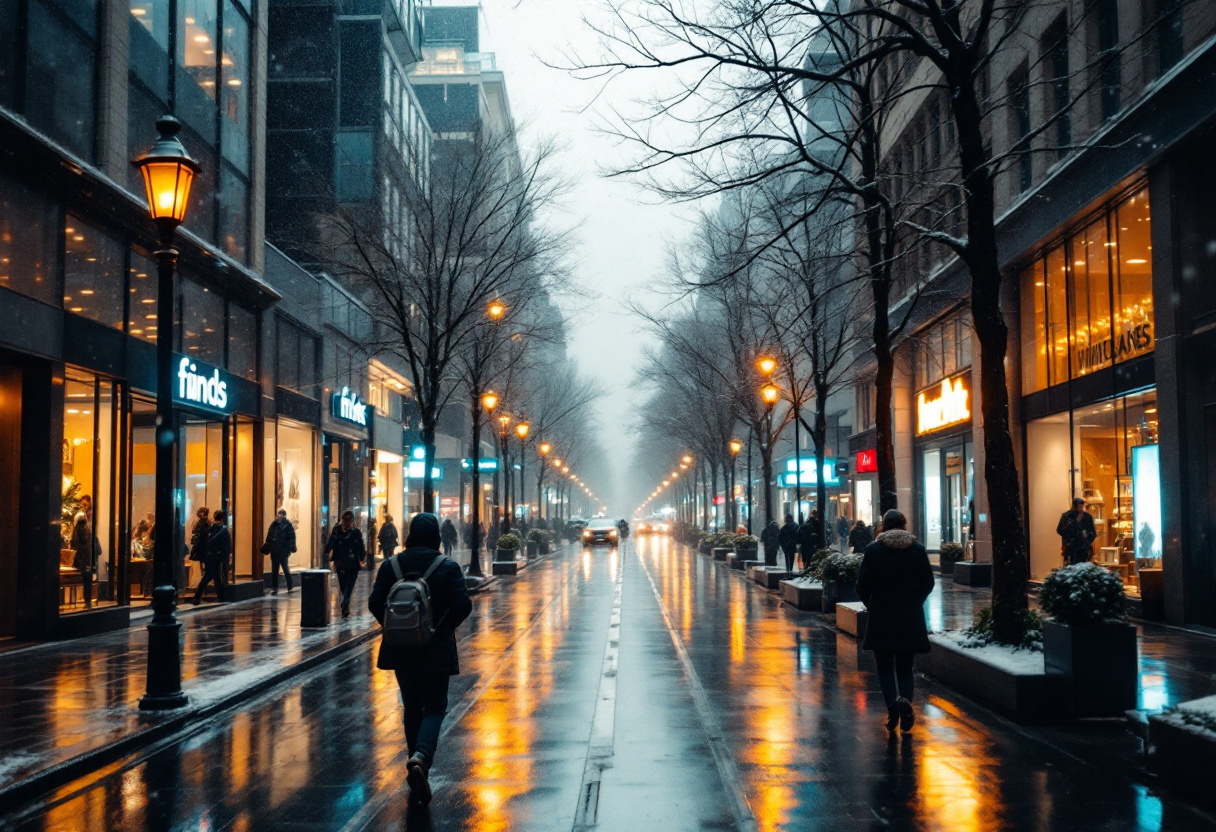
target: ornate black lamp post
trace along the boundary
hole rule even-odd
[[[153,617],[148,626],[149,637],[146,692],[139,705],[142,710],[166,710],[184,706],[188,702],[180,683],[180,623],[176,620],[175,547],[177,522],[174,494],[177,433],[173,417],[173,370],[174,280],[178,251],[172,246],[176,229],[184,220],[189,201],[191,185],[200,168],[177,138],[182,124],[173,116],[164,116],[156,122],[160,136],[153,148],[132,163],[143,173],[150,214],[158,229],[159,249],[154,253],[158,266],[157,323],[157,378],[155,473],[155,515],[161,532],[155,538],[153,557]]]

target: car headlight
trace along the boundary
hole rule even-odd
[[[614,537],[618,536],[619,532],[615,529],[611,529],[613,530],[609,530],[608,535]]]
[[[592,533],[588,530],[584,530],[582,534],[583,538],[588,538],[592,537]]]

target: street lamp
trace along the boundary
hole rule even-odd
[[[522,419],[516,426],[515,431],[520,441],[520,487],[519,496],[524,499],[524,511],[526,512],[526,486],[525,469],[526,441],[530,431],[530,424]],[[517,498],[517,507],[519,502]]]
[[[757,367],[764,377],[771,377],[778,364],[777,360],[768,355],[763,355],[757,359]]]
[[[481,395],[481,401],[482,407],[489,413],[493,413],[499,402],[499,395],[491,391],[487,391]]]
[[[508,440],[512,418],[509,413],[501,413],[498,418],[499,426],[500,469],[503,473],[501,498],[499,500],[501,511],[509,520],[511,516],[510,505],[510,494],[513,478],[510,472],[509,451]],[[496,486],[498,481],[496,476]]]
[[[176,229],[185,219],[193,179],[202,170],[177,138],[182,125],[175,117],[165,115],[155,123],[160,136],[152,148],[132,162],[142,173],[146,189],[150,216],[157,227],[159,247],[154,254],[158,265],[155,466],[155,514],[164,531],[155,538],[153,556],[153,617],[149,625],[146,692],[140,702],[141,710],[167,710],[185,706],[188,700],[180,685],[180,623],[176,620],[175,547],[177,521],[174,503],[176,433],[173,412],[173,369],[174,281],[178,252],[172,245]]]
[[[507,309],[506,305],[499,299],[496,299],[488,305],[487,312],[488,317],[493,321],[497,322],[503,317]]]
[[[760,390],[762,401],[770,411],[780,399],[780,389],[775,385],[770,383],[763,386]]]

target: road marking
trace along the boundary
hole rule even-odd
[[[573,826],[574,832],[594,828],[598,822],[598,804],[603,771],[611,767],[614,754],[615,721],[622,601],[624,557],[618,548],[620,564],[616,575],[613,605],[610,618],[601,673],[583,777],[579,790],[579,803]]]
[[[635,549],[636,555],[649,581],[665,625],[689,683],[690,693],[698,718],[701,723],[731,809],[736,828],[742,832],[758,832],[758,823],[747,799],[739,787],[741,780],[737,766],[727,744],[723,729],[710,703],[709,697],[692,662],[682,638],[676,628],[664,603],[657,585],[639,550]]]

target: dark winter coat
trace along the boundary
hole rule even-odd
[[[1082,511],[1079,516],[1074,511],[1068,511],[1062,514],[1057,526],[1057,534],[1061,536],[1062,550],[1064,554],[1088,552],[1097,536],[1093,517],[1088,511]]]
[[[399,544],[399,533],[395,524],[391,521],[386,520],[380,529],[378,535],[378,542],[380,550],[385,556],[392,554],[396,549]]]
[[[856,592],[868,610],[868,623],[863,645],[864,649],[910,652],[929,652],[929,642],[923,606],[934,585],[934,578],[926,550],[911,533],[900,528],[881,533],[866,549],[856,583]]]
[[[273,558],[285,559],[296,551],[296,532],[291,521],[285,518],[281,521],[277,518],[269,525],[265,543],[269,553]]]
[[[813,519],[805,522],[798,528],[798,542],[804,558],[808,558],[816,551],[822,547],[822,537],[821,530],[816,527]]]
[[[361,531],[353,524],[348,532],[343,530],[341,524],[337,524],[331,532],[322,554],[327,554],[337,570],[356,570],[361,568],[366,557],[366,551]]]
[[[796,523],[791,520],[783,525],[780,530],[778,536],[778,542],[782,549],[787,553],[792,553],[798,543],[799,529]]]
[[[71,547],[74,551],[73,566],[76,570],[91,571],[95,569],[101,553],[100,543],[93,534],[91,525],[82,511],[77,516],[73,528],[71,538]]]
[[[198,518],[192,529],[190,539],[189,556],[192,561],[201,562],[206,559],[207,545],[211,531],[210,521],[202,518]]]
[[[766,550],[772,550],[777,546],[780,533],[779,529],[775,520],[771,520],[764,528],[761,535],[761,540]]]
[[[228,527],[221,523],[213,523],[207,545],[207,551],[205,565],[211,569],[224,567],[228,562],[231,551],[231,537]]]
[[[425,675],[455,675],[460,672],[455,630],[471,614],[472,606],[462,568],[452,560],[446,558],[427,580],[436,630],[432,640],[425,650],[406,655],[389,655],[381,650],[377,664],[378,668],[397,670],[408,676]],[[440,553],[436,550],[440,543],[438,525],[433,515],[421,514],[411,520],[406,550],[395,557],[404,576],[422,576]],[[380,565],[368,602],[369,610],[382,625],[388,596],[397,578],[390,559]]]
[[[453,547],[457,545],[459,538],[458,533],[454,525],[450,519],[445,519],[441,527],[440,536],[443,543]]]
[[[873,538],[871,530],[866,526],[861,528],[855,528],[848,534],[848,542],[853,553],[864,553],[867,547],[873,542]]]

